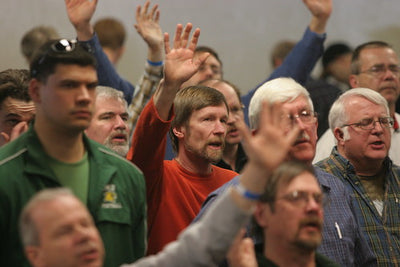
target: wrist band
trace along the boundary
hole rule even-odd
[[[239,183],[235,186],[235,187],[238,193],[244,197],[245,198],[252,200],[258,200],[261,196],[263,194],[252,193],[254,192],[249,191],[245,188]]]
[[[147,63],[152,66],[159,66],[163,65],[163,61],[154,62],[147,59]]]

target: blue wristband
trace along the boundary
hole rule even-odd
[[[239,183],[235,187],[238,193],[244,197],[245,198],[252,200],[258,200],[261,196],[263,194],[257,194],[247,190]]]
[[[147,63],[152,66],[159,66],[163,65],[163,61],[153,62],[147,59]]]

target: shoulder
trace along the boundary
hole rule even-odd
[[[212,164],[213,171],[215,174],[216,175],[223,175],[227,177],[231,177],[231,178],[236,176],[239,175],[237,172],[227,169],[223,168],[213,165]]]
[[[17,139],[5,145],[0,148],[0,169],[3,169],[4,166],[10,164],[16,163],[24,154],[28,150],[26,144],[26,136],[24,135],[25,136],[21,136]]]
[[[329,188],[332,191],[338,192],[341,191],[345,191],[345,187],[343,183],[340,179],[340,178],[330,173],[329,173],[317,166],[315,166],[315,174],[321,186]]]
[[[111,165],[115,167],[120,171],[131,171],[138,174],[142,174],[141,170],[135,165],[131,162],[124,158],[120,156],[114,152],[100,144],[89,139],[87,139],[86,144],[90,150],[92,156],[95,161],[99,164],[107,164]]]

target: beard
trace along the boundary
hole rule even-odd
[[[115,142],[112,140],[114,136],[114,134],[107,137],[104,143],[105,146],[110,149],[117,153],[119,155],[123,157],[125,157],[129,150],[129,143],[127,140],[127,139],[123,142]],[[128,138],[126,131],[124,134],[126,134],[127,138]]]
[[[221,149],[215,150],[217,149],[211,149],[207,146],[211,143],[216,142],[214,141],[208,141],[203,147],[199,149],[192,146],[188,144],[185,144],[185,149],[193,154],[198,156],[210,162],[211,163],[216,163],[220,161],[222,157],[225,144],[223,138],[217,142],[221,142]]]
[[[316,250],[319,245],[321,244],[322,238],[322,233],[321,235],[323,221],[318,218],[314,217],[308,219],[306,219],[300,222],[299,231],[298,231],[294,242],[295,246],[296,246],[302,250],[308,251],[312,251]],[[309,224],[313,224],[313,225],[318,227],[319,231],[312,232],[307,234],[307,237],[304,237],[300,236],[300,232],[301,232],[303,227],[308,225]]]

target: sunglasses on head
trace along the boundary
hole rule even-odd
[[[40,66],[46,59],[49,55],[50,53],[61,54],[69,53],[75,50],[78,46],[83,48],[85,50],[90,53],[92,53],[92,49],[91,48],[88,44],[84,43],[78,43],[76,39],[69,40],[67,39],[61,39],[55,41],[51,44],[46,52],[40,57],[35,65]],[[34,67],[31,72],[31,76],[34,77],[37,75],[37,71]]]

